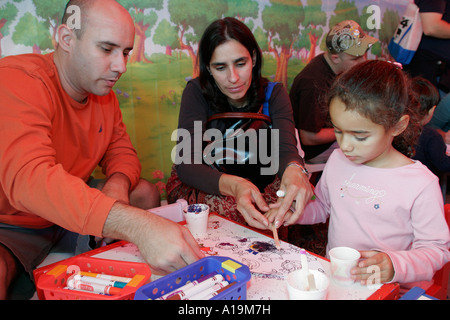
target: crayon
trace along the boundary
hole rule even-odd
[[[107,286],[111,286],[119,288],[123,288],[128,284],[125,282],[121,282],[112,280],[108,280],[95,277],[92,277],[78,274],[73,276],[74,281],[75,280],[79,280],[88,283],[93,283]]]

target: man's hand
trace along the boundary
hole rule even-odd
[[[197,243],[187,228],[176,223],[151,213],[150,212],[116,202],[113,206],[103,228],[103,237],[125,240],[134,243],[139,249],[143,257],[151,267],[154,274],[166,274],[179,269],[196,261],[204,256]]]

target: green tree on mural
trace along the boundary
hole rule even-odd
[[[152,63],[145,55],[145,40],[151,35],[151,29],[157,21],[157,13],[154,10],[163,10],[163,0],[117,0],[124,7],[128,9],[135,22],[135,29],[136,31],[134,47],[131,55],[129,59],[129,63],[139,62],[143,62]],[[146,10],[147,9],[155,9],[153,10]]]
[[[381,24],[381,28],[379,31],[379,37],[381,48],[381,56],[388,60],[393,60],[388,49],[388,45],[396,30],[400,21],[400,17],[398,12],[391,10],[387,9],[384,13],[383,18]]]
[[[274,80],[281,82],[288,88],[287,68],[289,59],[293,56],[293,46],[299,36],[299,28],[305,17],[303,7],[301,1],[297,0],[288,1],[280,0],[270,0],[271,6],[266,6],[262,13],[262,19],[264,24],[264,28],[268,33],[268,42],[269,52],[273,54],[276,58],[277,68]]]
[[[34,0],[32,1],[35,6],[36,10],[36,15],[45,20],[44,25],[52,30],[51,38],[52,40],[53,48],[56,48],[57,43],[56,39],[57,29],[61,21],[64,11],[65,6],[68,0]]]
[[[176,27],[171,25],[171,24],[167,19],[163,19],[158,25],[155,31],[153,38],[153,43],[165,46],[166,50],[166,55],[172,56],[172,50],[176,48],[180,48],[178,40]]]
[[[334,11],[334,15],[331,16],[329,21],[329,25],[330,29],[335,25],[340,22],[346,20],[353,20],[356,22],[360,25],[361,25],[359,13],[354,1],[340,0],[336,3],[336,7]]]
[[[305,28],[301,31],[301,39],[304,39],[305,42],[309,41],[307,48],[309,48],[309,53],[305,61],[306,64],[310,62],[314,57],[316,53],[316,49],[319,40],[323,34],[324,30],[323,26],[325,26],[327,21],[326,13],[322,9],[322,0],[307,0],[307,4],[304,8],[305,15],[305,19],[302,24]]]
[[[267,32],[260,27],[257,27],[253,32],[254,36],[260,47],[262,51],[268,51],[268,41]]]
[[[244,22],[245,18],[250,17],[256,19],[258,16],[258,2],[251,0],[228,0],[228,10],[225,16],[234,17]]]
[[[9,28],[12,21],[16,18],[18,11],[18,9],[13,4],[7,3],[6,4],[0,7],[0,59],[2,55],[2,52],[1,41],[4,37],[9,35]]]
[[[172,22],[177,25],[178,37],[180,45],[180,49],[187,51],[192,62],[193,76],[194,77],[198,76],[198,71],[196,67],[196,54],[194,47],[199,41],[206,27],[213,21],[222,17],[228,10],[228,5],[226,0],[193,0],[189,1],[189,6],[186,6],[186,0],[169,0],[168,8]]]
[[[42,50],[53,49],[53,45],[51,40],[51,36],[49,31],[46,27],[44,23],[41,22],[34,16],[31,13],[27,12],[21,18],[16,26],[15,31],[12,36],[14,43],[32,47],[33,53],[37,53],[41,54]]]

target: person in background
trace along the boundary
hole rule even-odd
[[[330,116],[339,146],[332,154],[315,189],[316,199],[307,204],[297,223],[302,224],[318,223],[330,217],[327,252],[333,247],[346,246],[360,250],[362,259],[351,271],[353,279],[364,284],[399,282],[404,288],[414,285],[425,285],[420,281],[430,281],[437,270],[450,260],[450,234],[445,218],[442,198],[437,177],[424,165],[410,159],[415,142],[420,132],[420,127],[415,108],[416,103],[409,92],[409,78],[396,64],[377,60],[362,62],[340,76],[329,91]]]
[[[423,31],[423,35],[418,48],[411,62],[404,67],[412,77],[420,76],[426,79],[432,83],[442,92],[441,97],[449,92],[450,88],[450,0],[414,0],[414,2],[419,8]]]
[[[141,166],[123,123],[119,105],[112,88],[126,70],[128,56],[133,47],[135,33],[134,22],[127,10],[113,0],[79,1],[68,1],[67,6],[78,6],[81,15],[80,28],[67,24],[70,13],[65,10],[64,18],[58,29],[58,45],[55,52],[46,55],[30,54],[6,57],[0,60],[0,190],[0,299],[7,299],[10,284],[22,270],[32,276],[32,271],[59,241],[78,234],[125,240],[136,244],[144,258],[156,272],[167,273],[185,266],[204,256],[195,240],[185,227],[151,213],[145,210],[159,205],[159,194],[155,186],[140,178]],[[88,186],[90,176],[99,163],[106,177],[101,190]]]
[[[447,147],[441,134],[435,129],[428,124],[433,115],[434,111],[439,100],[439,93],[435,86],[429,81],[421,77],[416,77],[412,79],[411,89],[418,102],[418,111],[423,129],[415,148],[415,154],[412,159],[418,160],[425,165],[436,175],[441,179],[450,171],[450,158],[447,154]]]
[[[437,105],[433,113],[433,115],[429,123],[430,126],[438,130],[438,131],[442,136],[446,144],[450,144],[450,135],[449,131],[450,127],[450,94],[448,94],[444,97],[443,97]]]
[[[295,78],[289,94],[293,109],[295,123],[299,134],[301,146],[305,154],[305,161],[311,163],[325,163],[331,153],[337,146],[334,131],[329,122],[328,107],[324,99],[336,76],[358,63],[365,61],[367,50],[379,40],[366,34],[356,22],[351,20],[346,20],[335,25],[329,32],[326,38],[327,51],[315,57]]]
[[[199,77],[188,82],[182,96],[178,128],[189,132],[191,143],[187,143],[178,136],[177,153],[171,176],[166,186],[170,203],[182,198],[191,203],[204,203],[209,205],[211,211],[221,214],[231,219],[264,230],[277,226],[296,199],[296,211],[298,215],[312,195],[312,189],[301,158],[297,151],[292,110],[287,92],[281,83],[275,85],[269,100],[269,112],[272,123],[272,130],[279,130],[279,153],[276,157],[279,163],[276,179],[263,188],[263,193],[253,182],[238,175],[224,173],[202,162],[202,154],[196,154],[195,141],[196,134],[202,138],[208,128],[219,128],[220,124],[211,122],[211,126],[207,127],[207,121],[211,116],[221,112],[258,112],[265,98],[265,91],[269,81],[261,76],[262,60],[261,51],[251,31],[245,24],[234,18],[227,17],[213,22],[206,29],[199,44],[198,57]],[[272,220],[266,219],[262,213],[267,211],[272,204],[277,207],[277,215],[272,216]],[[286,192],[283,201],[277,202],[276,192],[279,188]],[[188,161],[182,161],[181,152],[188,152]],[[195,121],[202,123],[196,132]]]

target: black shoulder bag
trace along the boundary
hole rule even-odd
[[[238,112],[231,112],[219,113],[212,116],[207,120],[207,124],[215,120],[222,122],[221,125],[226,129],[221,131],[221,137],[215,139],[207,144],[203,151],[203,162],[215,169],[225,173],[242,177],[248,179],[259,188],[262,193],[267,185],[273,181],[278,170],[278,166],[273,170],[272,162],[274,158],[278,161],[278,154],[272,155],[273,144],[272,137],[272,122],[268,110],[268,102],[275,83],[269,82],[266,91],[265,101],[258,113]]]

